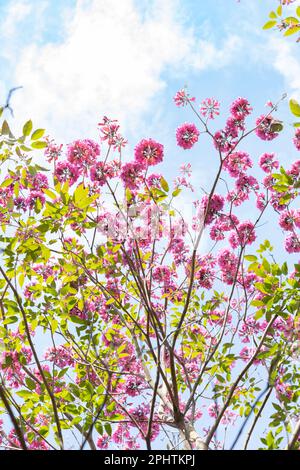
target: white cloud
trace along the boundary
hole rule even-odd
[[[291,95],[296,98],[300,100],[300,72],[299,49],[299,45],[291,42],[282,38],[273,38],[270,41],[270,45],[272,52],[271,60],[275,69],[282,74],[285,80],[287,85],[291,91]]]
[[[192,29],[187,29],[180,15],[180,2],[176,0],[165,0],[146,2],[147,9],[142,13],[134,0],[96,0],[86,1],[78,0],[74,10],[68,10],[69,16],[64,23],[63,40],[59,44],[49,42],[40,46],[34,43],[26,45],[19,51],[18,60],[15,65],[15,78],[25,89],[15,97],[14,105],[19,117],[32,117],[38,126],[46,126],[51,134],[63,141],[90,134],[103,114],[119,118],[130,130],[137,126],[144,112],[148,110],[152,99],[167,86],[161,74],[169,68],[177,74],[181,74],[185,82],[185,74],[189,67],[195,70],[223,67],[234,57],[239,46],[236,36],[228,36],[219,50],[212,42],[201,40]]]

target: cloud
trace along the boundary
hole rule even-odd
[[[180,2],[176,0],[150,1],[137,5],[134,0],[95,0],[87,1],[77,0],[75,8],[69,9],[60,33],[62,40],[58,43],[50,38],[41,45],[34,42],[27,44],[19,51],[17,63],[13,63],[14,79],[24,87],[22,93],[15,97],[14,104],[17,114],[23,118],[32,117],[38,126],[46,126],[49,132],[59,140],[70,140],[76,137],[89,135],[103,114],[118,118],[125,124],[127,129],[132,130],[138,125],[145,112],[150,109],[151,100],[168,86],[163,74],[168,71],[185,78],[189,71],[223,67],[232,60],[240,46],[237,39],[234,35],[226,37],[220,49],[210,41],[203,40],[196,31],[186,26],[182,18]],[[11,32],[15,26],[10,25]]]
[[[273,38],[270,41],[270,47],[272,51],[272,62],[275,69],[284,77],[286,84],[291,91],[291,95],[296,98],[300,100],[300,73],[299,50],[299,45],[292,43],[287,40],[283,38]]]

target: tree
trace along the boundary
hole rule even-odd
[[[250,173],[256,164],[242,148],[251,133],[265,141],[273,141],[283,130],[282,122],[273,116],[278,106],[270,104],[269,111],[256,119],[252,129],[246,123],[253,109],[244,97],[233,102],[224,128],[216,133],[210,130],[210,123],[219,113],[219,102],[206,98],[199,107],[184,88],[174,98],[177,106],[189,106],[199,124],[185,123],[176,131],[177,145],[186,151],[205,138],[210,138],[217,168],[212,184],[196,202],[192,221],[177,209],[180,194],[193,189],[190,182],[191,164],[184,165],[172,188],[163,175],[151,172],[151,167],[170,157],[164,154],[164,146],[153,139],[144,139],[135,146],[133,161],[123,161],[123,148],[128,144],[121,134],[118,122],[105,117],[99,125],[101,145],[89,139],[75,141],[65,149],[44,136],[44,129],[34,130],[31,120],[24,125],[22,137],[14,137],[7,122],[3,120],[0,140],[2,175],[0,190],[1,247],[0,282],[1,343],[0,400],[3,416],[0,429],[1,445],[6,448],[38,449],[69,448],[144,448],[203,449],[225,447],[247,448],[258,428],[257,423],[265,410],[273,408],[264,416],[269,428],[260,434],[262,449],[299,448],[299,302],[299,264],[293,262],[295,253],[300,253],[300,210],[294,208],[298,194],[300,166],[299,159],[284,170],[274,153],[264,153],[259,160],[260,181]],[[280,264],[281,246],[272,247],[259,227],[268,211],[287,235],[285,240],[286,260]],[[256,217],[250,221],[239,208],[256,201]],[[199,248],[205,233],[212,243],[207,252]],[[299,135],[296,131],[293,143],[300,150]],[[41,166],[42,150],[49,166]],[[258,236],[261,240],[256,251],[252,248]]]

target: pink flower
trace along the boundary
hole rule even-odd
[[[46,138],[47,144],[48,144],[45,150],[44,154],[48,162],[57,161],[61,154],[63,145],[57,145],[53,140],[49,140],[49,138]]]
[[[209,406],[207,409],[209,416],[213,418],[217,418],[218,415],[220,410],[220,405],[214,403],[210,405]]]
[[[299,210],[289,209],[291,210],[286,210],[282,212],[279,219],[279,223],[280,227],[287,231],[293,231],[295,225],[300,228],[300,210],[298,209]]]
[[[231,245],[233,248],[237,248],[239,246],[243,246],[252,244],[255,240],[256,236],[253,223],[250,221],[246,221],[244,222],[239,224],[237,230],[237,232],[232,232],[229,237],[229,241]]]
[[[258,126],[255,131],[256,135],[261,139],[263,140],[270,141],[277,137],[279,133],[272,130],[272,126],[275,122],[273,117],[270,114],[269,116],[261,115],[256,121],[256,126]]]
[[[147,181],[147,185],[151,188],[161,188],[161,181],[162,175],[158,174],[152,174],[148,176]]]
[[[27,210],[28,206],[28,200],[21,196],[20,196],[14,199],[14,206],[16,210],[23,210],[25,212]]]
[[[246,346],[240,351],[240,357],[243,361],[248,362],[252,357],[255,351],[255,349],[254,348],[250,348]],[[258,359],[256,359],[252,362],[255,364],[259,364],[260,362],[260,360]]]
[[[181,106],[185,106],[190,102],[191,102],[195,101],[195,97],[190,97],[186,89],[181,89],[183,90],[179,90],[174,97],[174,101],[176,105],[176,106],[180,107]]]
[[[42,189],[46,189],[49,187],[48,180],[47,176],[39,172],[32,176],[29,173],[27,177],[30,182],[32,186],[35,191],[38,191]]]
[[[209,196],[205,195],[202,197],[200,206],[203,212],[203,216],[206,212],[205,224],[210,224],[213,220],[217,213],[221,211],[223,209],[224,205],[224,200],[223,196],[217,194],[213,194],[209,202]],[[208,201],[209,203],[209,208],[207,208],[208,204]]]
[[[215,133],[214,138],[214,145],[216,149],[223,153],[226,153],[233,149],[236,144],[236,142],[232,140],[232,137],[231,133],[226,130],[220,130]]]
[[[128,378],[126,380],[125,389],[125,393],[130,396],[133,397],[137,396],[141,394],[141,387],[143,384],[145,389],[145,383],[140,377],[132,376],[134,377],[128,376]]]
[[[299,253],[300,251],[300,241],[299,237],[295,234],[293,233],[286,238],[284,243],[286,251],[289,253]]]
[[[246,152],[239,151],[231,153],[228,157],[224,158],[224,162],[223,166],[229,173],[232,177],[237,177],[242,173],[253,166],[253,164],[249,156]]]
[[[230,108],[230,111],[233,116],[237,119],[244,119],[251,113],[252,109],[252,108],[247,100],[247,99],[239,97],[232,104]]]
[[[293,162],[290,169],[287,172],[287,173],[295,178],[299,177],[300,175],[300,160],[296,160],[298,161]]]
[[[195,279],[200,287],[207,289],[211,289],[215,278],[215,272],[214,267],[216,263],[215,259],[209,255],[204,256],[197,256],[195,263]],[[186,267],[186,274],[189,276],[191,272],[191,262],[189,262]]]
[[[106,142],[116,150],[117,149],[120,153],[123,146],[124,147],[127,143],[127,141],[119,132],[119,125],[117,120],[113,120],[108,118],[109,117],[104,116],[103,121],[98,124],[100,128],[100,132],[102,133],[101,140]]]
[[[227,120],[226,122],[225,131],[228,136],[232,138],[237,138],[239,134],[239,132],[244,131],[245,131],[245,124],[244,120],[238,119],[232,116],[230,116]]]
[[[90,171],[90,175],[91,181],[95,182],[102,186],[108,181],[106,180],[113,178],[117,176],[119,169],[119,163],[115,162],[115,161],[107,163],[100,161],[91,167]]]
[[[171,272],[169,268],[165,266],[156,266],[158,267],[154,268],[152,275],[154,280],[160,284],[167,284],[170,282],[171,276]]]
[[[255,191],[259,190],[259,185],[257,181],[253,176],[244,174],[240,174],[236,181],[235,185],[238,191],[242,191],[248,193],[252,190]]]
[[[36,201],[39,201],[42,206],[44,205],[45,201],[45,197],[43,193],[39,191],[31,191],[29,196],[26,201],[28,206],[30,209],[34,209]]]
[[[135,148],[135,161],[141,165],[145,168],[149,166],[158,164],[163,160],[164,150],[163,145],[157,142],[152,139],[143,139]]]
[[[237,191],[235,190],[231,190],[233,191],[229,191],[226,197],[227,201],[231,203],[235,206],[240,206],[242,203],[248,199],[249,199],[249,191],[245,191],[241,190]]]
[[[273,169],[278,169],[279,167],[279,161],[274,159],[275,155],[273,153],[271,154],[265,153],[260,157],[259,164],[260,166],[263,171],[267,173],[271,173]]]
[[[217,259],[219,265],[222,271],[223,270],[232,270],[236,271],[238,259],[236,255],[232,251],[227,248],[223,248],[219,253]]]
[[[191,164],[189,163],[187,164],[182,164],[180,167],[180,171],[183,176],[187,177],[191,177],[192,171]]]
[[[142,179],[143,166],[140,163],[136,162],[128,162],[130,163],[125,163],[122,168],[120,177],[124,184],[124,185],[130,189],[137,189]]]
[[[189,149],[193,147],[194,145],[198,140],[200,134],[198,130],[194,124],[189,123],[185,123],[178,127],[178,128],[176,132],[177,145],[185,149]]]
[[[264,210],[267,204],[266,197],[264,193],[260,193],[256,194],[256,206],[260,211]]]
[[[224,232],[220,224],[216,223],[211,227],[210,234],[211,239],[215,241],[219,241],[224,239],[225,237]]]
[[[107,434],[103,434],[102,436],[98,438],[97,443],[97,447],[101,449],[108,449],[109,445],[110,438]]]
[[[298,128],[295,132],[295,136],[293,140],[293,142],[297,150],[300,151],[300,128]]]
[[[233,214],[232,213],[227,215],[225,214],[223,214],[219,215],[217,223],[219,223],[220,226],[224,232],[227,231],[229,231],[236,227],[239,223],[239,221],[237,217]]]
[[[70,185],[72,185],[78,180],[79,176],[79,170],[77,166],[69,162],[60,162],[56,164],[55,175],[59,182],[64,182],[68,181]]]
[[[62,368],[63,368],[67,366],[73,366],[74,364],[74,360],[72,356],[72,352],[70,348],[66,346],[60,345],[55,348],[53,347],[49,347],[46,352],[44,356],[46,360],[53,362],[57,367]]]
[[[238,259],[236,255],[231,251],[229,249],[225,248],[220,251],[218,257],[218,264],[221,269],[222,279],[223,282],[229,285],[232,285],[235,279],[238,265]]]
[[[89,139],[85,139],[83,140],[78,140],[68,145],[67,152],[67,160],[72,164],[76,165],[79,169],[84,171],[94,163],[100,154],[100,149],[99,145],[95,142]]]
[[[218,101],[213,98],[208,98],[204,100],[203,100],[200,107],[200,111],[202,115],[203,116],[208,118],[209,119],[213,119],[220,114],[220,105],[219,101]]]
[[[273,108],[274,107],[274,103],[273,105],[272,100],[271,102],[270,100],[266,102],[265,106],[268,107]]]

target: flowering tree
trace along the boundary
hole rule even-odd
[[[0,443],[3,448],[39,449],[69,448],[114,449],[160,448],[181,449],[248,448],[255,436],[257,447],[299,449],[299,349],[300,331],[299,264],[294,263],[294,254],[300,252],[300,211],[296,207],[299,186],[300,160],[283,169],[274,152],[265,152],[254,162],[244,148],[250,133],[267,142],[277,138],[284,127],[274,116],[278,106],[270,103],[268,112],[255,119],[252,127],[247,124],[253,109],[245,98],[233,101],[223,129],[211,131],[211,121],[219,115],[219,103],[210,97],[200,104],[183,89],[174,98],[176,106],[189,106],[196,122],[182,124],[177,130],[176,139],[183,152],[207,139],[211,141],[216,168],[212,183],[194,200],[192,218],[179,211],[177,203],[185,192],[192,191],[190,163],[184,164],[172,187],[160,172],[152,172],[152,168],[168,158],[162,145],[151,138],[144,139],[135,146],[133,159],[123,161],[127,143],[121,134],[118,122],[104,117],[99,125],[100,144],[89,139],[76,141],[65,148],[44,137],[44,129],[33,130],[31,120],[23,126],[23,136],[15,137],[4,119],[0,141],[2,174],[0,189],[1,250],[0,277],[0,336],[1,340],[0,403],[1,408]],[[261,224],[268,213],[284,232],[286,238],[273,249]],[[298,131],[293,138],[296,149],[300,151],[300,137]],[[286,251],[285,262],[278,262],[284,245]],[[249,203],[256,214],[248,218]],[[264,414],[264,430],[257,424]],[[203,236],[208,249],[203,249]]]

